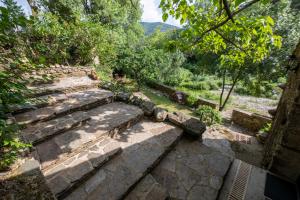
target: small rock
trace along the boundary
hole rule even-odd
[[[157,122],[161,122],[165,120],[166,119],[168,114],[166,110],[162,109],[163,108],[156,107],[154,110],[154,115],[155,119]]]
[[[119,92],[121,93],[117,93],[116,98],[117,101],[128,102],[129,102],[130,98],[131,95],[129,93],[123,92]]]
[[[149,101],[143,101],[143,99],[141,105],[140,103],[140,108],[143,110],[146,116],[152,116],[153,112],[154,112],[155,104],[153,102]]]
[[[91,70],[90,74],[88,76],[93,80],[98,80],[98,77],[96,72],[94,71],[96,70]]]

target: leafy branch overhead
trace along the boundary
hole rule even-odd
[[[162,0],[160,6],[163,11],[163,20],[167,20],[169,16],[171,16],[179,20],[185,27],[185,31],[183,31],[182,36],[186,39],[185,44],[192,44],[191,48],[198,48],[216,53],[222,52],[224,63],[230,60],[233,64],[238,65],[245,63],[246,59],[254,62],[258,62],[264,59],[268,55],[269,50],[272,46],[279,47],[281,46],[281,37],[273,33],[274,20],[269,16],[260,16],[250,17],[240,14],[244,11],[256,3],[259,3],[265,5],[268,1],[256,0],[249,1],[239,0],[231,1],[229,2],[225,0],[219,1],[218,0],[212,1],[198,0],[194,1],[180,0]]]

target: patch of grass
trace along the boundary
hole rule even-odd
[[[173,112],[178,111],[186,114],[195,116],[195,115],[192,110],[188,107],[183,105],[180,105],[172,101],[168,98],[165,96],[158,94],[154,92],[149,88],[145,87],[144,86],[141,90],[141,92],[145,95],[158,106],[167,110],[170,112]]]
[[[216,94],[210,91],[205,90],[201,90],[191,89],[183,87],[176,87],[177,90],[182,91],[188,94],[189,95],[196,97],[200,97],[210,100],[217,102],[218,102],[219,98],[219,95]]]

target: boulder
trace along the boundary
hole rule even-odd
[[[157,107],[154,109],[154,117],[157,122],[160,122],[165,121],[166,117],[167,119],[168,114],[169,113],[165,110],[161,108]]]
[[[190,116],[186,115],[183,114],[179,112],[174,112],[176,113],[168,113],[168,120],[172,123],[184,129],[184,133],[185,133],[197,139],[203,136],[201,135],[205,132],[206,128],[205,124],[203,123],[199,120]]]
[[[93,80],[98,80],[98,78],[97,74],[95,70],[91,70],[90,74],[87,75]]]

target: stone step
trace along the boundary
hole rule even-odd
[[[192,141],[184,137],[179,143],[162,161],[151,173],[154,178],[161,186],[167,190],[171,199],[196,199],[211,200],[217,198],[219,190],[221,187],[226,173],[229,168],[232,161],[232,158],[223,154],[219,151],[213,148],[208,147],[204,145],[199,141]]]
[[[88,178],[94,174],[96,169],[98,169],[115,156],[121,152],[121,148],[118,142],[112,139],[108,138],[104,138],[90,147],[62,162],[49,170],[44,170],[43,173],[51,190],[58,199],[59,199],[68,194],[82,181]]]
[[[126,196],[125,200],[166,200],[169,196],[169,195],[166,189],[161,186],[153,177],[152,175],[148,174],[148,175],[144,177],[132,191]]]
[[[69,130],[75,127],[77,127],[81,125],[91,118],[85,113],[87,112],[79,111],[59,118],[44,122],[42,122],[32,125],[28,125],[26,129],[22,130],[22,136],[26,142],[30,143],[34,145],[35,145],[44,141],[58,134],[60,134]]]
[[[56,104],[57,103],[62,102],[68,99],[67,95],[62,93],[56,93],[54,94],[41,96],[36,98],[29,98],[25,104],[17,105],[12,105],[8,107],[13,115],[26,112],[40,108]]]
[[[144,120],[126,131],[118,135],[119,136],[114,139],[119,142],[123,150],[121,154],[99,169],[95,175],[90,178],[68,196],[64,199],[71,200],[80,200],[87,199],[91,200],[96,199],[121,199],[125,197],[135,185],[155,167],[159,162],[177,143],[180,139],[182,135],[182,130],[169,124],[161,122],[153,122],[146,120]]]
[[[97,88],[99,84],[99,81],[90,79],[87,75],[82,77],[67,77],[59,79],[59,80],[60,81],[49,84],[43,84],[36,86],[29,87],[29,88],[32,92],[27,96],[31,97],[35,97],[56,93],[68,93],[72,92],[85,90],[95,88]]]
[[[41,166],[43,170],[48,170],[58,164],[62,162],[69,157],[81,152],[88,148],[99,140],[109,135],[113,136],[134,124],[142,118],[143,114],[142,110],[137,107],[129,105],[122,103],[112,103],[110,104],[104,105],[93,109],[86,112],[86,116],[89,116],[91,119],[84,125],[80,127],[67,131],[52,138],[46,141],[35,146],[36,151],[35,154],[36,159],[40,161]]]
[[[68,99],[62,103],[58,103],[52,106],[48,106],[35,110],[15,115],[16,121],[21,125],[26,125],[40,121],[44,121],[59,117],[76,111],[83,110],[87,110],[97,106],[112,102],[113,97],[113,93],[109,91],[98,89],[91,89],[89,90],[67,94]]]

